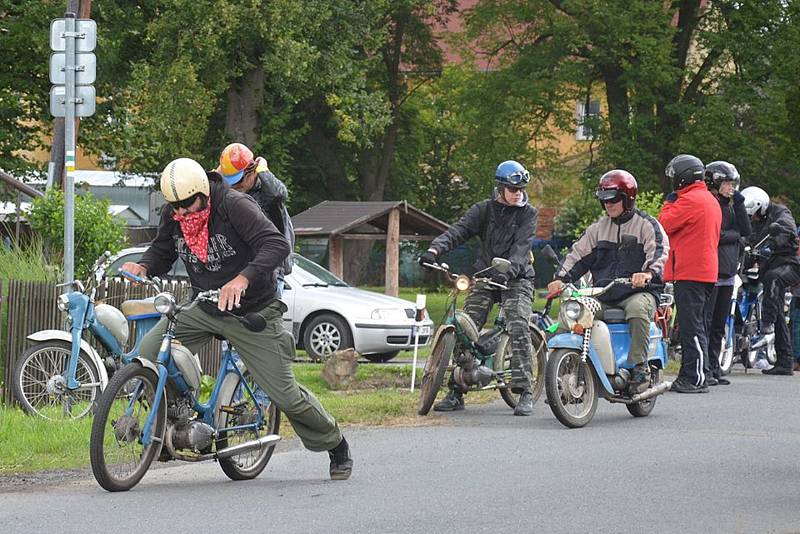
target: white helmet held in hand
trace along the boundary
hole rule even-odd
[[[160,187],[166,202],[179,202],[190,198],[199,193],[209,196],[209,184],[206,172],[198,162],[188,158],[179,158],[170,162],[165,168],[161,175]]]
[[[747,214],[750,216],[758,212],[760,216],[764,216],[770,204],[770,199],[768,194],[761,188],[755,186],[751,186],[744,189],[741,193],[745,198],[744,204]]]

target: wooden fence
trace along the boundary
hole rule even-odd
[[[58,295],[64,292],[64,288],[57,288],[55,283],[33,282],[11,280],[8,287],[8,295],[5,299],[7,311],[7,326],[4,338],[6,342],[4,379],[5,385],[1,401],[7,403],[12,400],[12,375],[17,360],[31,343],[26,337],[32,333],[47,329],[66,329],[66,315],[57,309],[56,302]],[[146,287],[133,285],[124,280],[112,279],[99,289],[96,301],[119,307],[124,300],[144,298],[153,294],[152,290]],[[221,358],[220,342],[214,339],[200,351],[199,356],[204,373],[215,375]],[[173,282],[167,289],[175,295],[179,302],[188,292],[189,286],[186,282],[181,283]],[[107,354],[105,349],[86,331],[84,338],[96,349],[103,359]],[[136,333],[133,324],[129,323],[131,328],[126,350],[130,349]],[[0,299],[2,299],[2,281],[0,281]]]

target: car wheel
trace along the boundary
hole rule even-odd
[[[322,314],[315,317],[309,322],[304,331],[303,338],[304,347],[310,358],[314,361],[322,361],[336,351],[353,347],[352,336],[348,325],[340,316],[332,314]]]
[[[366,354],[362,356],[371,362],[376,363],[382,363],[387,362],[394,358],[398,355],[399,351],[392,351],[388,352],[371,354]]]

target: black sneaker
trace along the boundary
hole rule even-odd
[[[709,386],[716,386],[720,384],[719,379],[716,378],[712,376],[707,376],[706,379],[706,385]]]
[[[721,385],[730,385],[731,381],[727,379],[722,377],[717,377],[719,378],[716,378],[718,384]]]
[[[793,369],[789,367],[780,367],[776,366],[770,369],[766,369],[762,370],[762,374],[773,375],[781,375],[790,376],[794,374]]]
[[[444,399],[435,404],[433,408],[434,411],[445,412],[464,410],[464,405],[463,394],[457,391],[451,390]]]
[[[328,451],[330,459],[330,478],[333,480],[345,480],[349,478],[352,472],[353,462],[347,442],[343,436],[341,442],[334,448]]]
[[[708,386],[697,386],[688,382],[687,382],[680,378],[677,378],[672,384],[670,391],[681,393],[708,393]]]
[[[521,393],[514,411],[514,416],[528,416],[532,414],[533,408],[533,401],[531,392],[525,392]]]

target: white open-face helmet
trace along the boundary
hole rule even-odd
[[[764,216],[770,204],[770,199],[768,194],[761,188],[755,186],[751,186],[744,189],[741,193],[745,197],[744,204],[745,208],[748,215],[751,216],[758,212],[760,216]]]
[[[161,175],[160,187],[166,202],[179,202],[190,198],[199,193],[209,196],[209,182],[206,172],[199,163],[189,158],[179,158],[170,162],[165,168]]]

